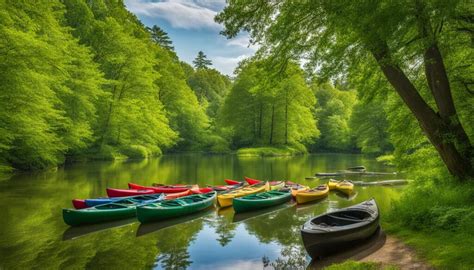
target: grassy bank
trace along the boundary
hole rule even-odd
[[[325,268],[323,269],[328,270],[396,270],[400,268],[398,268],[394,266],[388,265],[383,265],[379,263],[369,262],[346,261],[346,262],[338,264],[335,264]]]
[[[307,153],[306,149],[301,149],[296,147],[288,146],[280,146],[274,147],[264,146],[266,147],[262,147],[242,148],[240,149],[235,153],[239,156],[288,156],[299,155]]]
[[[474,263],[474,221],[474,187],[471,183],[465,184],[448,181],[416,186],[412,185],[394,205],[388,216],[384,229],[389,233],[393,234],[415,249],[420,257],[427,260],[434,267],[442,269],[474,269]]]

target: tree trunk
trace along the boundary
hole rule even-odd
[[[430,141],[435,147],[449,171],[453,175],[461,179],[465,179],[472,175],[472,169],[470,161],[470,157],[463,156],[458,150],[453,142],[445,139],[449,137],[453,133],[449,126],[445,125],[441,117],[433,111],[433,110],[423,99],[414,86],[401,69],[391,61],[388,48],[385,43],[379,51],[371,50],[385,76],[408,107],[412,112],[418,121],[422,129]]]
[[[274,115],[275,107],[273,103],[272,108],[271,122],[270,135],[270,145],[274,144],[273,143],[273,139],[274,123]]]
[[[460,153],[464,156],[468,157],[472,157],[473,151],[473,147],[459,119],[452,97],[449,81],[442,57],[437,45],[436,43],[428,47],[424,55],[425,72],[429,87],[432,93],[439,110],[439,115],[443,121],[445,126],[446,126],[454,133],[452,133],[455,145]]]

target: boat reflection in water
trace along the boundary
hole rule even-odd
[[[293,202],[291,202],[279,205],[258,210],[240,213],[234,213],[233,217],[233,221],[234,223],[243,221],[257,217],[261,217],[262,215],[266,215],[273,212],[278,211],[292,207],[293,207],[297,204]]]
[[[137,231],[136,235],[137,237],[141,236],[161,230],[166,228],[171,227],[193,221],[209,215],[214,212],[215,207],[210,207],[206,209],[189,215],[161,221],[146,223],[141,223]]]
[[[120,220],[103,223],[99,223],[95,224],[79,226],[75,227],[68,227],[63,233],[63,238],[62,236],[63,241],[75,239],[89,234],[110,229],[115,228],[127,226],[132,224],[137,221],[136,218],[130,218],[128,219]]]

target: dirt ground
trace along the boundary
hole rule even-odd
[[[340,263],[347,260],[379,262],[384,265],[394,265],[404,270],[407,269],[428,270],[435,269],[417,257],[414,251],[401,241],[391,236],[387,236],[381,229],[377,233],[364,243],[339,253],[336,255],[319,260],[313,260],[308,268],[309,269],[323,269],[325,267],[335,263]]]
[[[401,269],[412,269],[423,270],[434,269],[418,258],[416,256],[415,252],[409,247],[399,240],[391,236],[387,236],[384,244],[381,248],[369,255],[359,260],[362,261],[368,261],[379,262],[383,264],[390,264],[398,266]]]

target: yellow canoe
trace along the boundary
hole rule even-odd
[[[266,190],[269,191],[274,190],[278,190],[285,187],[285,182],[283,181],[271,181],[266,183]]]
[[[327,184],[324,184],[312,189],[305,191],[298,192],[296,195],[296,200],[298,204],[301,204],[321,199],[327,196],[329,191],[329,188]]]
[[[228,192],[223,194],[218,195],[217,198],[220,207],[227,207],[232,205],[234,197],[235,198],[240,197],[256,193],[263,192],[267,189],[267,184],[264,185],[253,186],[249,186],[238,189]]]
[[[337,190],[338,190],[348,195],[349,195],[353,192],[354,186],[355,185],[351,182],[344,180],[336,185]]]
[[[333,190],[337,188],[337,186],[341,181],[336,180],[332,179],[329,179],[328,183],[327,184],[330,190]]]
[[[299,184],[288,181],[285,186],[288,188],[290,188],[292,196],[295,197],[298,192],[300,192],[304,191],[309,190],[309,188],[308,186],[304,186]]]

